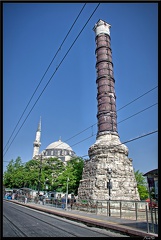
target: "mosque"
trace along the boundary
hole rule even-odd
[[[34,142],[33,145],[33,155],[32,159],[34,159],[36,160],[40,158],[41,155],[44,159],[48,158],[52,158],[56,157],[61,160],[61,161],[65,163],[71,159],[71,158],[76,156],[75,152],[72,149],[67,143],[61,141],[61,139],[60,139],[57,141],[51,143],[40,153],[39,154],[41,144],[40,140],[41,136],[41,116],[40,119],[36,133],[36,137]]]

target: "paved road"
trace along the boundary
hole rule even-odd
[[[3,201],[3,237],[125,237],[125,235],[119,233],[115,233],[107,230],[94,227],[88,227],[82,223],[78,223],[73,221],[61,218],[60,217],[37,211],[38,210],[30,209],[24,206],[18,205],[8,201]]]

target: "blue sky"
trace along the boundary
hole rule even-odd
[[[98,4],[99,3],[86,3],[85,7],[48,71],[23,116],[9,142],[8,141],[32,95],[57,51],[82,8],[85,3],[3,3],[3,142],[5,149],[3,163],[4,170],[11,159],[16,159],[19,155],[24,163],[31,160],[33,152],[33,145],[40,116],[42,120],[41,145],[40,152],[51,143],[60,139],[69,144],[78,156],[87,155],[89,147],[96,142],[97,124],[96,76],[95,37],[93,28],[99,19],[104,20],[111,25],[111,42],[114,71],[117,113],[118,131],[121,143],[158,129],[158,84],[158,3],[101,3],[75,42],[75,40]],[[134,169],[144,173],[158,167],[158,134],[155,133],[126,144],[129,149],[129,157],[133,159],[133,165]],[[121,110],[119,109],[149,91],[151,91]],[[120,123],[119,122],[139,112],[142,112]],[[50,78],[51,80],[43,92],[43,90]],[[59,65],[67,52],[68,52],[63,62]],[[77,136],[68,141],[67,140],[77,134]],[[74,45],[70,48],[74,41]]]

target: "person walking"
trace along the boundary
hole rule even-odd
[[[27,196],[25,196],[25,204],[27,204]]]
[[[65,206],[65,200],[66,200],[64,196],[63,195],[62,202],[62,207],[64,210]]]
[[[73,203],[73,199],[71,199],[71,205],[70,203],[71,207],[71,211],[72,209]]]
[[[43,205],[47,204],[46,203],[46,200],[44,196],[43,198]]]

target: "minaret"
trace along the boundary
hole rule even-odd
[[[111,25],[102,20],[99,20],[93,29],[95,33],[96,48],[95,52],[96,56],[96,68],[97,76],[96,80],[97,88],[97,110],[98,130],[95,144],[90,147],[88,151],[89,157],[91,159],[85,161],[84,165],[83,172],[78,191],[78,199],[91,199],[92,201],[99,200],[140,200],[133,168],[132,163],[132,159],[128,158],[128,147],[121,143],[118,133],[117,128],[116,97],[115,92],[115,83],[113,71],[112,53],[111,46],[110,29]],[[110,179],[108,172],[111,172]],[[111,184],[109,188],[107,183]]]
[[[41,145],[40,139],[41,135],[41,116],[40,118],[40,122],[39,120],[38,128],[36,133],[36,137],[34,142],[33,145],[34,149],[33,150],[33,158],[37,155],[39,154],[39,150]]]

